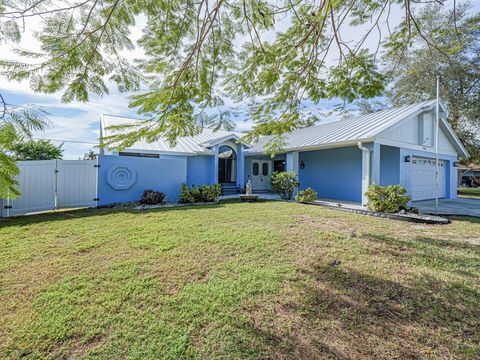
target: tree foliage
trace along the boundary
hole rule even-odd
[[[18,161],[23,160],[49,160],[62,159],[63,153],[62,144],[58,146],[54,145],[48,140],[31,140],[24,142],[20,142],[15,144],[11,152],[14,159]]]
[[[338,98],[348,102],[381,94],[386,80],[377,67],[377,53],[383,48],[391,56],[406,51],[418,38],[432,47],[440,47],[434,34],[423,34],[424,19],[416,17],[415,9],[424,5],[411,0],[360,0],[354,1],[258,0],[78,0],[66,3],[49,0],[0,0],[0,40],[13,44],[21,39],[21,27],[33,17],[40,22],[36,36],[42,46],[39,52],[18,49],[19,61],[1,60],[4,75],[13,80],[29,79],[33,90],[50,93],[62,91],[64,101],[88,101],[90,93],[108,95],[110,82],[116,84],[121,91],[134,91],[145,85],[149,89],[133,96],[131,105],[149,119],[129,129],[128,134],[120,134],[104,141],[108,146],[127,147],[142,137],[150,142],[164,135],[172,144],[177,137],[198,133],[203,126],[231,127],[233,113],[225,110],[225,98],[249,104],[254,126],[246,140],[253,140],[264,134],[276,135],[268,145],[272,152],[281,148],[284,133],[304,125],[305,100],[315,103],[323,99]],[[145,55],[135,63],[128,62],[121,54],[137,45],[144,49]],[[135,45],[130,39],[130,31],[140,17],[146,21],[141,39]],[[380,24],[389,23],[392,13],[403,18],[399,26],[383,34]],[[440,23],[451,28],[452,23]],[[372,49],[372,40],[378,45]]]
[[[20,194],[16,187],[18,184],[15,178],[19,173],[15,158],[11,156],[17,144],[31,138],[32,132],[43,129],[48,123],[45,112],[41,109],[15,107],[5,102],[3,96],[0,94],[0,131],[0,198],[14,198]]]
[[[95,160],[97,159],[97,155],[94,151],[90,149],[87,153],[84,154],[84,160]]]
[[[401,105],[436,98],[436,75],[441,77],[441,98],[446,104],[449,111],[448,120],[467,148],[473,160],[480,162],[480,13],[472,13],[467,5],[460,6],[455,14],[451,14],[439,5],[432,5],[425,8],[419,15],[418,20],[422,23],[426,35],[436,43],[438,47],[431,47],[419,41],[415,41],[412,47],[400,53],[388,54],[385,58],[387,68],[393,81],[387,94],[394,105]]]

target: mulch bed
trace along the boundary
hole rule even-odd
[[[325,203],[313,202],[306,203],[306,204],[325,207],[342,211],[359,214],[390,219],[396,220],[416,223],[433,224],[449,224],[450,220],[446,218],[438,216],[425,214],[421,214],[405,213],[407,214],[393,213],[395,214],[388,213],[371,211],[366,209],[361,209],[350,207],[347,205],[342,204],[341,206],[337,205],[330,205]]]

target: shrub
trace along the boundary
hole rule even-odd
[[[211,186],[207,185],[193,186],[189,189],[186,184],[182,184],[179,200],[180,203],[186,203],[209,202],[215,202],[221,194],[221,187],[218,183]]]
[[[298,192],[295,198],[297,202],[303,203],[312,202],[316,200],[317,198],[317,193],[314,189],[310,188],[307,188]]]
[[[366,193],[368,200],[368,208],[371,210],[381,212],[394,213],[399,212],[401,208],[405,207],[412,198],[407,194],[407,190],[403,187],[398,185],[383,186],[372,184]]]
[[[140,202],[141,204],[152,205],[161,204],[165,198],[165,194],[162,192],[160,192],[152,190],[145,190],[141,198]]]
[[[300,184],[297,179],[297,176],[295,172],[274,172],[270,178],[270,183],[272,190],[280,195],[282,199],[286,200],[290,200],[294,191]]]
[[[179,202],[184,204],[189,203],[193,203],[194,201],[193,197],[187,185],[188,184],[183,183],[181,186],[179,198]]]

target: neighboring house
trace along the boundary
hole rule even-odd
[[[480,166],[476,165],[472,165],[470,166],[464,167],[460,167],[459,170],[459,185],[469,187],[480,187]]]
[[[263,138],[257,143],[248,145],[238,144],[242,133],[206,130],[196,136],[179,138],[175,146],[171,146],[163,139],[150,143],[142,141],[115,155],[119,155],[130,166],[136,167],[146,157],[166,160],[164,165],[150,161],[146,170],[136,168],[139,175],[145,171],[154,173],[149,184],[143,183],[137,187],[154,187],[155,178],[162,177],[157,183],[159,191],[175,179],[175,186],[184,181],[189,185],[209,183],[221,183],[229,190],[243,188],[248,179],[252,181],[253,189],[259,191],[269,191],[269,178],[273,171],[291,170],[297,172],[302,188],[310,187],[316,190],[319,197],[366,203],[363,195],[371,183],[383,185],[398,184],[405,186],[414,200],[435,198],[435,100],[419,103],[301,129],[286,134],[286,145],[283,152],[272,157],[264,153],[268,137]],[[467,152],[446,120],[446,109],[442,104],[439,140],[439,198],[455,198],[457,186],[457,157],[469,157]],[[113,135],[110,126],[128,123],[133,124],[138,120],[108,115],[103,115],[101,121],[101,136]]]

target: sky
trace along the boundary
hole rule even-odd
[[[92,95],[89,102],[85,103],[74,102],[70,103],[62,103],[60,99],[62,94],[43,94],[35,93],[30,89],[28,81],[18,82],[11,82],[0,76],[0,91],[8,103],[25,106],[31,104],[41,107],[49,113],[48,117],[52,125],[44,131],[33,134],[35,139],[50,139],[56,144],[63,144],[65,159],[76,159],[80,158],[91,149],[98,152],[95,147],[98,143],[100,118],[102,114],[108,114],[137,117],[135,110],[128,108],[129,94],[122,94],[111,87],[111,94],[101,97]],[[39,44],[33,35],[33,30],[39,27],[38,21],[33,18],[29,18],[20,43],[17,47],[34,51],[39,49]],[[140,38],[145,21],[143,17],[137,17],[136,25],[132,30],[130,37],[134,42]],[[17,59],[11,44],[0,44],[0,53],[2,59]],[[312,106],[313,111],[326,111],[338,104],[338,100],[326,101]],[[253,124],[244,116],[240,116],[236,124],[238,131],[249,130]],[[143,52],[139,47],[133,51],[122,55],[131,60],[142,57]],[[353,39],[359,36],[359,29],[346,30],[345,36]],[[372,35],[367,46],[373,49],[376,45],[376,37]],[[277,24],[280,28],[288,26],[289,19],[285,19]],[[399,21],[401,15],[394,15],[390,25],[394,24]],[[247,108],[245,104],[239,104],[239,109],[246,113]],[[267,38],[274,34],[266,34]]]

